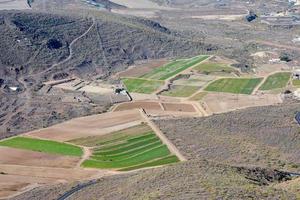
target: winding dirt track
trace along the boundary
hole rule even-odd
[[[16,113],[23,112],[26,108],[28,104],[28,100],[31,99],[30,95],[28,91],[28,87],[26,81],[25,83],[24,79],[33,78],[39,75],[43,74],[47,72],[51,72],[54,68],[68,61],[72,58],[73,54],[73,45],[80,39],[87,35],[90,31],[95,25],[95,20],[96,19],[92,18],[93,22],[91,26],[81,35],[76,38],[70,43],[69,48],[69,56],[65,59],[59,62],[54,64],[50,67],[40,72],[26,76],[22,76],[17,78],[17,82],[22,86],[24,91],[23,95],[25,95],[26,100],[24,105],[18,108],[15,112],[10,114],[4,122],[3,124],[5,124],[9,122],[14,115]]]

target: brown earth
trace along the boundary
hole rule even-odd
[[[239,94],[219,93],[207,93],[209,94],[205,95],[200,104],[205,108],[208,113],[222,113],[232,111],[237,109],[241,109],[249,107],[261,106],[274,105],[282,103],[282,100],[279,95],[273,94],[269,94],[247,95]]]
[[[98,135],[102,135],[114,131],[116,131],[139,124],[141,122],[141,118],[140,114],[138,110],[126,110],[128,111],[113,112],[105,113],[100,115],[96,115],[85,117],[73,119],[64,123],[59,124],[45,129],[41,129],[36,131],[30,132],[26,135],[33,137],[43,138],[58,141],[67,141],[72,140],[78,138]]]
[[[79,160],[80,158],[72,156],[63,156],[38,152],[31,151],[6,147],[0,147],[0,164],[19,165],[33,166],[54,167],[69,168],[74,167]]]
[[[162,60],[152,60],[148,61],[145,63],[137,64],[128,68],[128,69],[124,71],[117,74],[118,77],[139,77],[151,71],[156,68],[160,67],[165,64],[169,62],[168,61],[164,59],[160,59]]]
[[[162,110],[162,109],[159,102],[146,102],[142,101],[144,102],[135,102],[127,103],[123,103],[117,106],[114,110],[115,111],[122,111],[126,110],[137,109],[141,108],[147,110]]]
[[[195,108],[192,106],[194,105],[182,103],[162,103],[163,106],[166,111],[179,112],[196,112]]]

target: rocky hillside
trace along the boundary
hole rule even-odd
[[[44,13],[29,11],[25,12],[17,11],[1,11],[0,20],[0,49],[1,53],[0,58],[0,138],[21,132],[43,127],[75,117],[102,112],[109,106],[104,102],[99,105],[90,105],[84,101],[74,104],[61,103],[63,98],[72,99],[87,99],[81,94],[71,94],[54,91],[49,92],[47,88],[43,87],[42,83],[47,80],[66,78],[73,75],[87,79],[98,79],[109,78],[110,74],[124,69],[138,60],[167,57],[184,56],[189,56],[207,52],[207,50],[212,50],[212,46],[198,41],[192,40],[165,27],[156,22],[144,19],[120,16],[106,12],[96,12],[93,18],[70,14],[69,15]],[[16,91],[12,91],[7,88],[14,86],[20,88]]]

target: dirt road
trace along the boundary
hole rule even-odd
[[[169,140],[161,131],[146,115],[142,109],[140,109],[140,111],[141,115],[148,124],[154,131],[157,135],[162,141],[165,145],[166,144],[170,151],[176,155],[180,161],[185,161],[187,160],[180,152],[176,147],[176,146],[169,141]]]

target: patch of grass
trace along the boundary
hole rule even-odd
[[[155,137],[156,138],[153,138],[137,142],[133,143],[129,143],[128,146],[122,146],[119,148],[115,148],[110,150],[104,151],[100,151],[98,150],[93,154],[98,155],[111,155],[120,153],[131,150],[132,149],[140,147],[148,144],[151,143],[158,141],[159,141],[159,138]]]
[[[161,94],[166,96],[179,97],[188,97],[195,93],[198,89],[199,91],[199,87],[195,86],[189,86],[177,85],[173,85],[175,86],[171,86],[171,89],[167,91],[162,92]]]
[[[97,152],[98,151],[110,151],[116,149],[123,148],[121,147],[126,147],[139,142],[143,142],[143,141],[155,138],[157,138],[156,135],[151,132],[150,134],[139,136],[141,137],[135,138],[134,138],[135,140],[126,139],[121,142],[118,142],[116,145],[115,143],[113,144],[101,146],[97,148],[95,148]]]
[[[231,93],[242,94],[251,94],[256,86],[262,81],[262,78],[222,78],[224,79],[219,79],[215,81],[208,85],[205,89],[206,91],[221,92]]]
[[[103,155],[95,155],[90,158],[92,159],[102,161],[115,161],[125,159],[136,155],[144,152],[148,150],[162,145],[162,142],[160,141],[155,141],[157,142],[150,143],[146,145],[136,148],[120,153],[119,154],[107,155],[101,156]]]
[[[153,70],[150,72],[140,77],[142,78],[146,78],[158,80],[165,80],[187,69],[208,58],[210,56],[204,55],[200,56],[199,56],[188,59],[177,60],[169,63]]]
[[[96,168],[112,168],[117,169],[131,167],[138,165],[142,167],[145,162],[152,161],[172,155],[167,146],[162,143],[162,142],[148,125],[142,123],[141,125],[119,131],[109,134],[101,136],[90,138],[84,138],[84,144],[88,146],[92,146],[86,143],[91,142],[94,144],[92,154],[88,160],[85,160],[82,164],[83,167]],[[162,160],[161,163],[170,162],[170,161],[166,161]],[[161,164],[158,162],[155,162],[151,165],[157,164]],[[172,162],[176,162],[173,157]],[[75,142],[79,142],[78,138]]]
[[[271,90],[280,88],[284,88],[287,84],[290,79],[291,73],[289,72],[281,72],[277,73],[270,75],[259,89],[260,90]]]
[[[23,137],[14,137],[16,138],[9,139],[2,141],[0,141],[0,146],[5,146],[10,147],[35,151],[47,153],[52,154],[56,154],[72,156],[81,156],[83,153],[81,148],[77,146],[72,145],[58,142],[54,141],[44,140],[31,138]]]
[[[209,92],[200,92],[198,93],[192,97],[191,96],[190,100],[195,101],[199,101],[203,99],[208,93]]]
[[[165,145],[162,145],[162,146],[152,149],[149,150],[141,154],[135,155],[137,156],[131,157],[120,161],[106,162],[108,161],[88,160],[84,161],[82,164],[83,167],[100,168],[121,168],[128,167],[140,164],[154,159],[164,157],[169,155],[170,153],[168,149]]]
[[[156,91],[160,87],[164,84],[164,81],[154,80],[135,78],[125,78],[123,79],[122,79],[124,84],[129,92],[133,92],[140,93],[150,94]]]
[[[225,73],[229,74],[236,71],[235,69],[231,67],[226,64],[216,63],[208,62],[204,62],[206,63],[201,63],[193,68],[195,70],[201,73],[209,75],[209,74],[214,73]]]
[[[176,156],[172,155],[170,156],[169,156],[152,161],[139,165],[134,166],[120,169],[120,171],[128,171],[137,169],[147,167],[151,167],[161,165],[169,164],[179,162],[179,160]]]
[[[300,80],[293,80],[292,82],[293,86],[300,87]]]

